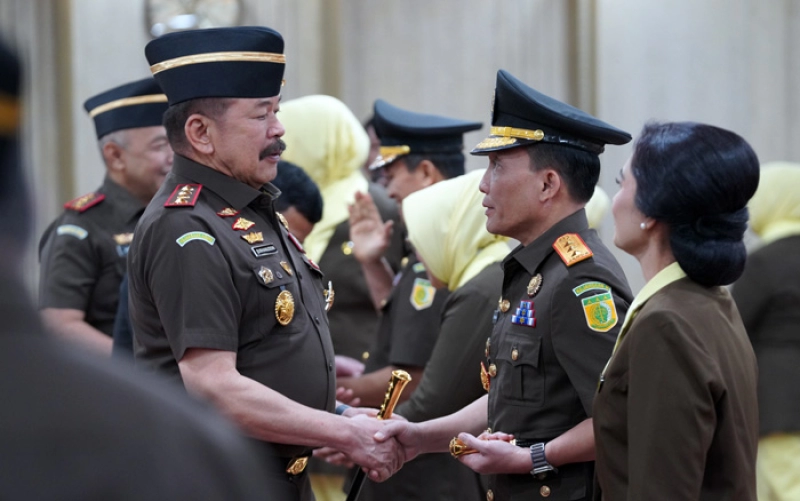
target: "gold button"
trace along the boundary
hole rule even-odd
[[[503,299],[500,303],[500,307],[501,311],[505,313],[506,312],[510,309],[510,303],[507,299]]]
[[[519,356],[519,352],[517,349],[513,349],[511,353],[511,357],[513,361],[515,361],[517,360]]]
[[[344,242],[341,246],[341,249],[344,255],[348,256],[352,254],[354,246],[354,242],[350,241],[346,241],[348,242]]]
[[[494,494],[492,490],[491,489],[487,491],[486,497],[487,501],[493,501],[494,499]]]
[[[369,352],[365,351],[362,355],[362,360],[367,360],[369,358],[370,354]]]
[[[549,497],[551,493],[551,489],[547,486],[542,486],[539,491],[541,496],[544,497]]]
[[[387,303],[387,299],[382,299],[380,303],[380,307],[381,309],[385,307]]]
[[[490,345],[491,338],[490,337],[486,339],[485,354],[486,358],[488,358],[489,357]]]
[[[407,257],[403,257],[401,260],[401,268],[405,268],[409,261],[409,258]]]
[[[489,374],[491,377],[495,377],[497,373],[497,368],[495,364],[491,364],[489,368]]]

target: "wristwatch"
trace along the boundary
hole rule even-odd
[[[559,471],[547,461],[545,455],[545,443],[541,442],[530,446],[530,451],[533,467],[529,474],[536,476],[545,473],[556,473]]]

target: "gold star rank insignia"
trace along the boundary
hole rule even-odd
[[[581,237],[575,233],[567,233],[558,238],[554,243],[553,247],[567,266],[568,267],[592,257],[593,254]]]
[[[543,279],[541,274],[537,274],[532,277],[527,286],[527,293],[529,297],[535,296],[538,292],[542,284]]]
[[[264,241],[262,232],[251,232],[240,237],[242,238],[250,244],[260,243]]]
[[[177,186],[164,204],[165,207],[191,207],[195,205],[202,189],[202,184],[183,184]]]
[[[232,229],[237,230],[246,231],[255,225],[255,223],[242,217],[238,217],[232,225]]]
[[[227,207],[216,213],[219,216],[224,218],[227,217],[232,217],[237,215],[241,212],[239,211],[229,207]]]
[[[105,194],[95,193],[89,193],[63,204],[65,208],[71,210],[81,213],[92,207],[93,207],[102,202],[105,198]]]
[[[286,290],[283,290],[276,299],[275,308],[275,313],[278,323],[284,326],[289,324],[293,318],[295,307],[294,299],[290,291]]]

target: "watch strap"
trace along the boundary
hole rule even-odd
[[[548,462],[545,456],[545,442],[539,442],[530,446],[530,452],[532,463],[532,469],[530,472],[531,475],[538,475],[551,472],[556,473],[558,470]]]

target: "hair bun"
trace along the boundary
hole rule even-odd
[[[694,232],[700,237],[715,240],[727,240],[738,241],[742,239],[747,228],[748,216],[748,209],[745,207],[730,213],[707,215],[698,217],[691,226]]]

